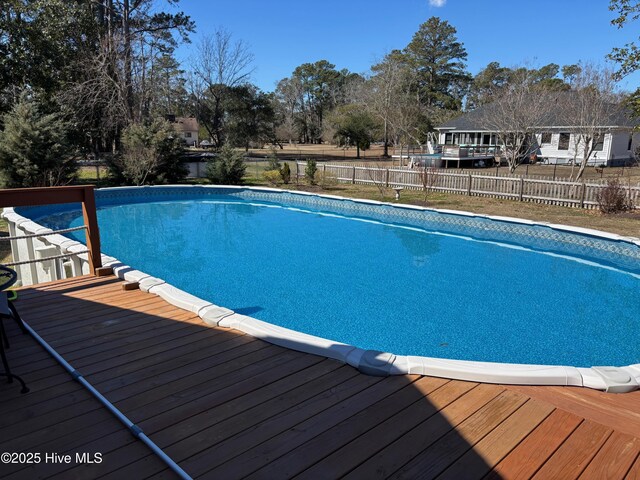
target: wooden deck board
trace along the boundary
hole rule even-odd
[[[16,307],[32,327],[191,475],[206,478],[390,478],[540,478],[638,478],[640,469],[640,392],[616,395],[576,388],[486,385],[416,376],[369,377],[339,362],[274,346],[235,331],[207,327],[198,317],[141,291],[122,291],[116,278],[85,276],[23,289]],[[16,385],[0,384],[0,449],[7,451],[100,452],[105,456],[101,464],[0,465],[2,478],[176,478],[164,463],[130,433],[29,336],[23,336],[12,322],[6,322],[12,346],[7,352],[13,370],[23,376],[33,391],[21,396]]]
[[[617,432],[613,433],[596,455],[579,478],[586,480],[610,479],[609,480],[623,479],[629,471],[640,453],[640,439],[624,434]]]
[[[558,478],[570,480],[579,477],[582,472],[589,464],[612,433],[611,430],[601,425],[586,421],[579,426],[540,469],[533,478],[539,479]]]
[[[611,394],[590,389],[575,387],[563,387],[553,386],[544,388],[532,386],[509,386],[508,388],[526,395],[551,404],[557,407],[596,422],[605,424],[613,429],[634,436],[640,435],[640,390],[621,395]]]
[[[273,478],[279,475],[290,478],[337,450],[341,449],[348,442],[368,432],[375,427],[388,421],[396,412],[408,410],[417,403],[424,404],[424,396],[440,388],[448,382],[443,379],[424,377],[372,405],[305,442],[295,442],[291,447],[286,449],[284,454],[253,473],[247,478]],[[436,411],[432,406],[426,406],[427,410]],[[329,475],[328,471],[324,471],[322,475]]]
[[[232,430],[226,421],[169,447],[166,451],[178,458],[187,458],[184,463],[197,476],[207,473],[207,476],[217,478],[242,477],[241,471],[249,469],[286,445],[294,445],[303,438],[307,438],[316,429],[328,428],[336,422],[349,417],[357,410],[383,398],[406,385],[408,380],[400,379],[390,382],[382,382],[380,378],[367,378],[357,375],[298,404],[293,408],[285,408],[285,402],[272,403],[268,411],[263,406],[259,407],[264,417],[258,424],[258,415],[240,415],[243,421],[237,422],[238,418],[234,418],[235,431],[243,429],[231,437],[227,436]],[[224,441],[211,448],[204,448],[209,442],[194,443],[193,439],[210,439],[212,434]],[[309,396],[306,387],[302,393]],[[298,399],[293,393],[294,401]]]
[[[257,472],[260,475],[266,475],[270,472],[275,472],[277,468],[285,468],[301,477],[310,479],[325,476],[336,478],[343,476],[364,460],[393,441],[418,423],[435,415],[444,406],[452,402],[473,388],[476,384],[459,382],[446,382],[441,379],[439,383],[431,384],[425,381],[423,385],[416,383],[416,388],[411,390],[421,396],[405,409],[389,408],[385,413],[389,416],[383,421],[378,421],[370,415],[371,408],[366,410],[293,450]],[[384,404],[378,403],[373,408],[384,408]],[[430,402],[424,402],[424,395],[429,395]]]
[[[470,450],[445,470],[439,478],[454,480],[474,479],[480,475],[488,472],[534,429],[554,410],[549,404],[529,401],[520,408],[489,433]]]
[[[41,462],[37,464],[0,464],[0,477],[10,479],[28,479],[52,477],[58,470],[67,465],[44,462],[44,453],[49,452],[72,455],[75,465],[75,453],[103,453],[103,465],[115,464],[118,460],[117,448],[125,447],[130,450],[132,455],[147,456],[151,453],[148,448],[139,442],[135,442],[129,431],[100,405],[81,385],[76,382],[56,362],[57,374],[64,375],[65,395],[54,399],[65,398],[64,405],[58,405],[45,412],[41,412],[37,405],[47,405],[52,399],[40,398],[44,392],[34,390],[24,395],[17,393],[18,388],[16,384],[0,383],[0,396],[4,401],[3,406],[15,408],[0,410],[3,414],[0,418],[0,450],[4,452],[37,452],[41,454]],[[20,334],[17,328],[8,321],[5,326],[11,339]],[[166,466],[154,455],[151,459],[157,471],[166,471]],[[11,363],[11,355],[17,347],[12,346],[7,352]],[[113,432],[113,439],[104,436],[106,431]],[[77,408],[80,403],[89,406],[86,410]],[[28,407],[27,401],[39,400],[32,403],[35,407]],[[96,424],[102,424],[104,429],[95,429]],[[103,467],[96,465],[95,472],[99,472]],[[24,377],[30,387],[28,375]],[[15,399],[6,401],[8,396]],[[23,373],[14,369],[17,374]],[[41,347],[41,353],[46,354]],[[29,337],[31,342],[36,342]]]
[[[529,435],[512,450],[510,454],[498,464],[486,478],[496,480],[501,478],[518,479],[530,479],[578,426],[583,421],[579,417],[563,411],[556,410],[548,417]]]
[[[640,480],[640,456],[639,456],[625,477],[625,480]],[[609,459],[608,461],[607,459],[607,466],[610,462]]]
[[[389,478],[434,478],[439,475],[453,463],[466,453],[481,439],[492,431],[514,412],[518,410],[527,400],[525,396],[505,391],[465,420],[457,427],[449,432],[437,442],[433,444],[419,454]]]
[[[284,353],[273,357],[259,366],[253,364],[219,377],[214,381],[193,386],[180,397],[171,395],[160,398],[152,403],[131,411],[135,418],[139,418],[146,431],[156,432],[176,425],[170,416],[161,414],[169,410],[178,418],[183,419],[179,426],[189,435],[193,433],[196,426],[202,428],[211,422],[212,414],[219,414],[223,408],[227,416],[230,406],[237,408],[240,406],[244,409],[264,402],[299,385],[298,381],[303,382],[337,369],[338,365],[333,362],[325,362],[321,365],[322,360],[314,356],[299,358]],[[288,376],[295,374],[297,382],[292,381]]]

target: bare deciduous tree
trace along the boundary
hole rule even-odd
[[[101,149],[94,143],[98,138],[107,139],[115,139],[119,133],[132,119],[128,101],[128,88],[125,74],[119,53],[113,46],[113,42],[117,42],[119,37],[115,35],[101,39],[99,51],[93,56],[84,58],[81,65],[84,76],[80,78],[65,91],[60,92],[59,97],[60,104],[69,110],[72,116],[83,124],[91,126],[87,133],[92,139],[93,148],[96,153]],[[115,144],[111,147],[115,150]]]
[[[383,135],[384,149],[383,156],[388,157],[388,148],[391,126],[393,122],[393,110],[401,89],[402,84],[407,77],[406,67],[401,55],[397,52],[393,52],[385,56],[384,60],[380,62],[372,67],[373,75],[369,81],[363,99],[369,110],[381,120],[383,125]]]
[[[218,28],[213,35],[204,36],[199,44],[196,57],[192,61],[193,78],[190,85],[198,114],[199,120],[205,127],[210,135],[216,147],[220,147],[224,141],[222,133],[223,125],[223,104],[224,94],[228,91],[228,87],[235,87],[247,83],[253,70],[251,66],[254,58],[247,45],[242,40],[234,41],[231,34],[223,28]]]
[[[159,163],[159,158],[154,148],[140,144],[136,144],[126,148],[120,159],[120,163],[123,174],[137,186],[144,185],[148,176],[156,169]]]
[[[426,205],[429,193],[431,192],[438,181],[438,175],[437,170],[435,166],[427,166],[425,161],[425,164],[419,167],[419,172],[420,178],[423,194],[423,200]]]
[[[495,132],[509,166],[509,172],[513,173],[522,161],[536,151],[537,147],[535,135],[541,126],[546,125],[550,109],[550,105],[554,98],[549,91],[537,87],[529,69],[522,68],[514,71],[511,81],[492,102],[482,110],[480,120],[487,130]]]
[[[197,48],[197,55],[193,65],[195,74],[201,78],[208,85],[222,84],[231,87],[240,85],[248,81],[253,71],[252,64],[254,57],[245,43],[241,40],[234,41],[231,33],[223,28],[219,28],[211,35],[204,36]]]
[[[581,178],[590,158],[598,144],[604,141],[604,135],[610,131],[612,126],[616,124],[615,116],[620,113],[620,103],[616,93],[614,74],[612,70],[592,64],[581,64],[578,72],[572,79],[572,90],[560,95],[558,101],[561,113],[562,123],[571,129],[576,147],[576,156],[581,154],[580,168],[575,176],[576,180]]]
[[[396,146],[400,145],[401,157],[404,145],[412,144],[422,146],[431,133],[433,126],[446,122],[458,113],[454,111],[427,105],[422,100],[418,91],[418,78],[415,71],[411,69],[399,52],[391,52],[385,60],[374,68],[375,74],[368,83],[368,94],[364,96],[369,110],[382,120],[385,134],[383,139],[393,138]]]
[[[288,140],[289,145],[293,144],[293,139],[297,137],[297,114],[303,93],[303,87],[299,79],[295,77],[281,79],[277,85],[275,92],[276,113],[280,121],[276,132],[276,136],[281,139]]]

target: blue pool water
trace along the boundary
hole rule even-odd
[[[640,267],[627,257],[617,265],[615,255],[603,255],[603,261],[570,252],[580,242],[567,237],[542,249],[539,239],[532,249],[522,242],[522,234],[512,234],[514,241],[507,241],[501,226],[492,240],[486,234],[498,221],[481,228],[458,225],[456,218],[437,217],[454,224],[448,230],[436,221],[393,220],[398,209],[377,217],[373,214],[347,213],[324,206],[290,205],[223,195],[209,195],[201,198],[159,198],[147,203],[125,203],[127,199],[103,201],[98,213],[103,252],[210,302],[285,327],[364,348],[403,354],[468,360],[584,366],[640,364]],[[66,212],[37,220],[54,228],[81,225],[81,212]],[[541,236],[544,227],[519,227]]]

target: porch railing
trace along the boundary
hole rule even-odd
[[[86,252],[76,252],[80,253],[87,253],[88,268],[91,275],[97,275],[97,271],[102,267],[102,262],[100,248],[100,238],[96,210],[94,185],[83,185],[81,186],[73,186],[30,188],[0,189],[0,206],[5,207],[39,206],[44,205],[76,203],[80,203],[82,207],[84,226],[76,228],[86,230]],[[25,262],[19,262],[16,264],[50,261],[70,255],[55,255],[53,256],[31,259]],[[64,231],[38,233],[30,236],[40,237],[73,230],[76,229],[68,229]],[[21,236],[17,238],[25,238],[28,236]]]

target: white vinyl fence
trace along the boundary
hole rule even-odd
[[[463,172],[459,171],[453,172],[434,169],[386,168],[366,166],[319,164],[317,169],[325,175],[331,176],[341,183],[366,184],[390,187],[402,187],[407,189],[437,191],[469,195],[502,198],[581,208],[594,208],[598,206],[596,194],[608,185],[606,179],[589,180],[588,182],[574,182],[541,177],[531,178],[527,177]],[[624,185],[635,207],[640,205],[640,185]],[[306,162],[296,162],[296,175],[300,178],[305,176]]]

